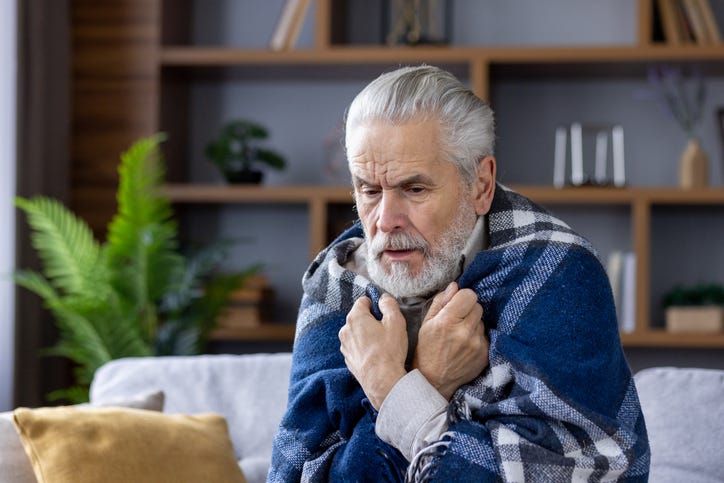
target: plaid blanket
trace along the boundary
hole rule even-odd
[[[298,319],[287,411],[275,436],[269,481],[478,481],[647,481],[650,455],[644,421],[633,381],[620,344],[611,291],[605,273],[591,246],[562,222],[522,196],[498,184],[489,216],[490,246],[478,254],[458,280],[459,286],[474,289],[484,310],[484,321],[490,341],[490,365],[474,380],[457,390],[447,410],[449,427],[440,440],[418,453],[410,463],[395,449],[376,437],[374,428],[376,412],[345,365],[337,336],[354,301],[364,294],[372,299],[376,317],[381,317],[377,303],[382,291],[367,279],[342,268],[363,235],[359,224],[343,234],[315,259],[303,279],[304,294]]]

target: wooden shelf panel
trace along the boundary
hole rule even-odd
[[[199,184],[165,184],[164,191],[174,203],[308,203],[317,200],[332,203],[352,203],[352,188],[343,186],[316,186],[310,185],[274,186],[254,186]],[[511,188],[537,202],[545,203],[608,204],[632,204],[637,203],[654,204],[724,204],[724,188],[713,188],[690,190],[675,188],[606,188],[588,187],[555,189],[554,187],[514,185]]]
[[[651,330],[621,335],[622,344],[626,347],[656,347],[679,348],[724,348],[724,333],[710,334],[675,334],[666,332],[662,330]],[[292,324],[283,324],[264,324],[254,327],[229,329],[221,328],[214,330],[211,335],[211,340],[238,341],[293,341],[296,327]]]
[[[449,47],[373,47],[335,46],[328,49],[302,49],[278,52],[265,49],[247,49],[231,47],[166,46],[161,49],[159,61],[162,66],[222,66],[245,65],[292,65],[297,64],[316,65],[375,64],[379,63],[414,62],[465,63],[482,60],[491,64],[559,64],[564,63],[579,64],[633,62],[700,62],[724,60],[724,49],[720,46],[655,46],[540,47]]]
[[[626,347],[656,347],[679,348],[711,348],[715,349],[719,348],[724,349],[724,333],[706,334],[684,333],[670,333],[663,330],[650,330],[626,334],[621,334],[622,344]]]
[[[166,184],[163,191],[173,202],[180,203],[280,203],[301,204],[310,203],[317,199],[332,203],[352,203],[352,189],[348,187],[326,186],[252,186],[230,185],[194,184],[177,184]]]
[[[724,204],[724,188],[716,187],[697,189],[665,188],[610,188],[588,187],[558,189],[549,187],[525,186],[510,186],[515,190],[537,202],[546,203],[614,204],[628,204],[641,203],[654,205],[661,204]]]
[[[262,325],[243,328],[216,328],[210,335],[210,340],[221,341],[293,341],[295,332],[295,324],[279,324],[260,324]]]

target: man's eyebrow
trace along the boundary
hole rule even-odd
[[[353,176],[353,184],[355,188],[362,186],[373,186],[374,184],[365,180],[358,176],[354,175]]]
[[[392,187],[403,187],[415,184],[421,184],[430,185],[434,184],[433,179],[428,176],[420,174],[417,174],[401,180],[395,185]],[[355,187],[364,186],[370,186],[375,187],[379,186],[379,184],[367,181],[355,175],[353,178],[353,183]]]
[[[407,186],[415,184],[421,184],[430,185],[434,184],[434,180],[428,176],[420,174],[418,174],[402,180],[397,184],[400,186]]]

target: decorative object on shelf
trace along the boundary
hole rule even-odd
[[[562,126],[556,129],[555,138],[554,167],[554,178],[553,183],[556,188],[562,188],[567,185],[578,186],[610,186],[621,187],[625,186],[624,134],[622,126],[614,124],[603,124],[579,123],[571,123],[570,128]],[[571,167],[570,178],[566,178],[566,166],[569,158]],[[570,130],[570,157],[567,153],[567,139]]]
[[[95,240],[89,226],[57,201],[43,197],[15,199],[17,206],[25,212],[32,230],[31,239],[42,263],[42,273],[18,270],[14,277],[17,284],[38,294],[55,318],[59,331],[59,341],[48,353],[69,358],[77,365],[75,372],[76,386],[53,393],[48,397],[78,402],[88,399],[88,386],[96,369],[112,359],[135,356],[194,354],[202,352],[216,317],[227,303],[229,294],[240,286],[253,269],[243,273],[216,274],[215,270],[226,256],[227,246],[217,244],[205,247],[192,256],[184,256],[178,249],[177,229],[170,202],[160,189],[164,179],[164,169],[158,145],[162,136],[154,136],[137,142],[121,156],[120,179],[117,196],[118,212],[109,225],[106,240],[102,245]]]
[[[693,67],[687,75],[681,68],[670,65],[650,66],[648,73],[649,81],[653,86],[659,98],[663,103],[687,136],[689,140],[680,157],[679,170],[679,183],[681,188],[692,188],[708,186],[709,182],[709,161],[705,152],[702,148],[695,132],[696,128],[702,117],[706,95],[705,83],[700,69]]]
[[[676,287],[664,296],[663,304],[666,309],[666,327],[669,332],[678,333],[686,332],[705,333],[716,333],[724,331],[724,286],[716,284],[706,284],[688,288]]]
[[[709,175],[708,158],[701,145],[698,138],[690,138],[680,158],[680,174],[679,172],[680,186],[683,188],[689,188],[704,187],[709,185]]]
[[[223,126],[217,138],[206,146],[205,154],[217,167],[228,182],[258,184],[263,180],[263,172],[253,168],[258,164],[264,164],[274,169],[281,170],[285,168],[286,162],[284,158],[275,151],[258,147],[258,141],[269,138],[268,130],[259,124],[248,120],[237,119],[228,122]]]
[[[383,8],[383,32],[385,32],[385,43],[390,46],[399,45],[417,45],[424,44],[443,45],[449,43],[451,26],[451,0],[387,0]]]

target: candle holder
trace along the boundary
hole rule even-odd
[[[624,136],[622,126],[615,124],[598,124],[574,122],[569,127],[561,126],[556,129],[555,138],[554,169],[553,183],[556,188],[561,188],[567,185],[572,186],[608,186],[623,187],[626,183],[625,175]],[[570,175],[566,175],[567,165],[570,165]],[[569,141],[570,137],[570,149],[568,149]]]

